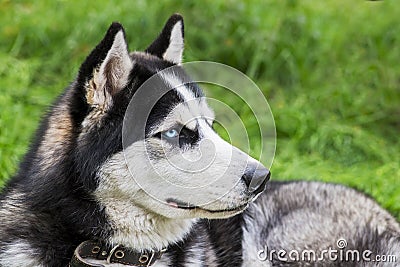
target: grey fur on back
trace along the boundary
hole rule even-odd
[[[273,264],[267,260],[263,261],[256,257],[259,250],[282,250],[288,251],[295,250],[300,252],[311,249],[317,252],[329,248],[338,250],[337,241],[341,239],[346,240],[347,244],[344,250],[372,251],[371,259],[376,255],[396,255],[397,263],[384,262],[380,263],[363,261],[357,262],[322,261],[312,262],[294,262],[295,266],[400,266],[400,227],[397,221],[386,211],[379,206],[374,200],[359,192],[341,185],[313,182],[270,182],[265,192],[246,212],[244,220],[243,251],[244,262],[248,262],[247,266],[293,266],[294,263],[279,261],[276,257]]]

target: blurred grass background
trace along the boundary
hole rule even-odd
[[[370,194],[382,205],[400,219],[400,20],[400,6],[395,0],[369,1],[329,0],[324,1],[302,0],[248,1],[193,1],[126,1],[122,2],[108,1],[0,1],[0,185],[15,172],[19,161],[26,150],[41,117],[57,95],[73,80],[82,61],[103,36],[111,21],[120,21],[125,27],[131,50],[142,50],[153,40],[168,17],[176,11],[184,15],[186,44],[185,61],[204,60],[220,62],[236,68],[250,76],[263,91],[269,102],[276,120],[277,134],[277,147],[275,160],[272,167],[273,179],[296,179],[319,180],[346,184]]]

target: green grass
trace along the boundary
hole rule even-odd
[[[399,21],[400,7],[395,0],[377,2],[337,0],[317,1],[310,0],[294,1],[252,1],[250,5],[239,1],[171,1],[159,3],[140,1],[126,1],[117,5],[109,1],[42,1],[28,2],[2,0],[0,7],[0,185],[15,172],[19,161],[25,152],[39,120],[53,100],[74,78],[81,62],[102,37],[111,21],[119,20],[125,26],[131,50],[142,50],[154,38],[169,15],[177,11],[184,15],[186,30],[186,61],[197,60],[217,61],[234,67],[249,75],[263,91],[268,99],[275,117],[277,130],[277,150],[272,170],[274,179],[296,179],[319,180],[346,184],[365,191],[400,219],[400,25]]]

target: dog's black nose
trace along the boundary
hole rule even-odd
[[[265,188],[265,186],[270,177],[271,174],[269,170],[262,166],[258,165],[259,166],[253,166],[247,169],[242,178],[248,187],[249,192],[255,194],[255,195],[262,192]]]

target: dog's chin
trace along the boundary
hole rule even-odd
[[[240,213],[244,211],[248,207],[249,203],[242,203],[238,205],[234,206],[228,206],[223,208],[219,207],[219,208],[204,206],[197,206],[193,204],[185,203],[175,199],[168,199],[166,202],[167,209],[172,211],[172,213],[178,214],[190,217],[191,218],[210,218],[208,219],[226,218],[231,217]]]
[[[224,210],[226,211],[210,212],[212,213],[205,211],[203,216],[199,214],[198,218],[217,219],[222,219],[231,217],[241,213],[248,207],[248,204],[244,206],[234,209]]]

